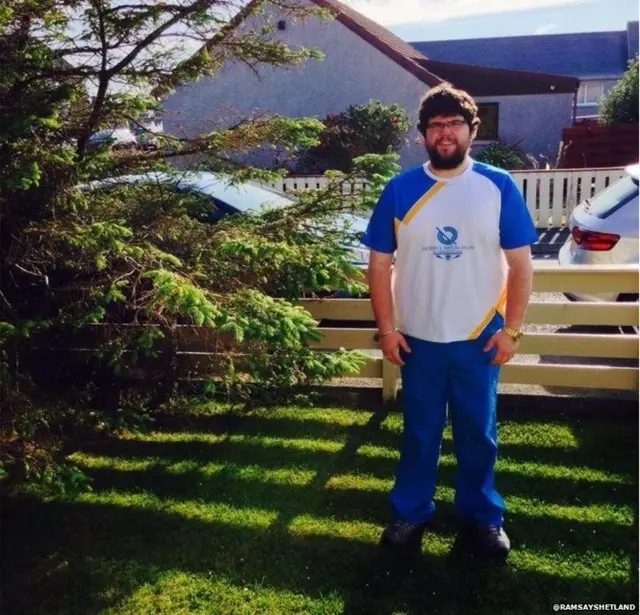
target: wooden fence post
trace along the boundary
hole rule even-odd
[[[383,401],[388,402],[395,401],[397,397],[399,371],[398,367],[386,359],[383,359],[382,365],[383,391]]]

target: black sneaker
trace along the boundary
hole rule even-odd
[[[511,543],[506,533],[502,527],[491,525],[486,526],[470,526],[465,529],[466,537],[471,540],[473,550],[478,554],[494,559],[505,559],[511,548]]]
[[[420,538],[425,526],[424,524],[414,524],[402,521],[393,521],[387,525],[382,534],[382,541],[395,546],[405,545],[416,539]]]

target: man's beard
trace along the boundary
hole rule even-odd
[[[437,150],[437,145],[433,146],[425,145],[431,165],[434,169],[447,170],[454,169],[461,165],[465,158],[469,149],[458,144],[453,152],[449,155],[445,157],[441,156]]]

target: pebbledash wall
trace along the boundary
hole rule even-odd
[[[406,168],[421,163],[426,157],[415,127],[420,97],[427,91],[428,86],[336,20],[326,21],[314,18],[295,22],[288,19],[284,30],[274,29],[274,35],[290,45],[321,49],[326,57],[322,60],[311,59],[299,66],[287,68],[257,66],[254,70],[237,61],[228,61],[219,73],[182,87],[163,101],[163,120],[165,130],[171,134],[190,136],[244,117],[262,113],[277,113],[293,117],[312,116],[323,118],[329,113],[339,113],[352,104],[361,104],[373,99],[388,103],[398,103],[409,113],[412,125],[407,144],[400,153],[402,166]],[[499,103],[499,137],[509,142],[522,140],[521,145],[525,150],[537,156],[554,157],[558,147],[562,129],[571,124],[572,94],[546,94],[501,97],[482,97],[478,101]],[[270,11],[245,23],[241,28],[254,27],[265,20],[274,23],[280,18],[276,12]]]
[[[573,94],[541,94],[535,95],[510,96],[489,98],[485,97],[478,97],[477,102],[499,102],[499,115],[498,122],[500,139],[511,144],[521,141],[520,146],[526,152],[534,155],[543,162],[546,160],[555,161],[559,148],[563,129],[572,125]],[[477,148],[482,146],[485,142],[477,143]]]

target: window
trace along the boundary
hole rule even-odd
[[[585,84],[585,103],[592,104],[597,104],[603,95],[603,86],[599,84]]]
[[[632,209],[637,210],[639,189],[638,186],[638,180],[627,175],[612,184],[590,200],[587,206],[587,212],[601,219],[605,219],[617,211],[628,203]]]
[[[581,83],[578,92],[577,105],[597,105],[605,92],[605,86],[604,82],[595,81],[591,82],[587,82]]]
[[[498,129],[499,107],[499,103],[478,103],[478,115],[481,121],[476,139],[479,140],[494,140],[498,139]]]

